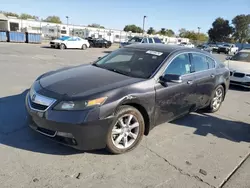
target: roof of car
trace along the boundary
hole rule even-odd
[[[168,53],[174,52],[172,51],[182,50],[197,51],[197,49],[184,47],[183,46],[173,45],[161,44],[157,43],[151,44],[145,43],[147,44],[132,44],[124,47],[127,48],[133,48],[147,50],[152,50]]]

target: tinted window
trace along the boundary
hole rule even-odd
[[[148,38],[149,42],[149,43],[153,43],[153,39],[152,38]]]
[[[134,37],[132,38],[127,42],[141,42],[142,40],[142,38]]]
[[[143,43],[148,43],[147,38],[143,38],[142,44]]]
[[[162,41],[158,38],[154,38],[155,43],[162,43]]]
[[[115,51],[111,53],[103,58],[97,61],[94,65],[98,66],[98,67],[106,69],[123,74],[134,77],[145,78],[149,78],[156,70],[164,60],[167,57],[168,53],[157,52],[155,51],[145,50],[127,49],[123,48]]]
[[[209,68],[208,63],[206,57],[206,56],[199,54],[192,54],[192,60],[194,67],[194,68],[196,72],[201,71],[208,70]]]
[[[168,65],[168,66],[165,72],[165,74],[169,74],[184,75],[190,73],[190,69],[191,65],[190,67],[189,55],[187,54],[182,54],[178,56]]]
[[[212,59],[208,57],[207,56],[207,61],[209,68],[210,69],[215,68],[215,61]]]

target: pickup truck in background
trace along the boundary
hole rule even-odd
[[[238,51],[239,50],[238,47],[237,48],[235,44],[222,44],[224,45],[220,45],[218,48],[217,52],[219,53],[232,54],[236,54]]]

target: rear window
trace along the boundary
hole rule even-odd
[[[158,38],[154,38],[155,43],[162,43],[162,41]]]
[[[153,39],[151,38],[148,39],[149,43],[153,43]]]
[[[194,66],[195,72],[197,72],[207,70],[209,69],[209,67],[206,56],[199,54],[197,54],[193,53],[192,56],[192,61]]]

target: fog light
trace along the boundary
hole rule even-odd
[[[65,137],[69,138],[73,138],[73,135],[71,133],[61,132],[57,132],[57,136]]]

